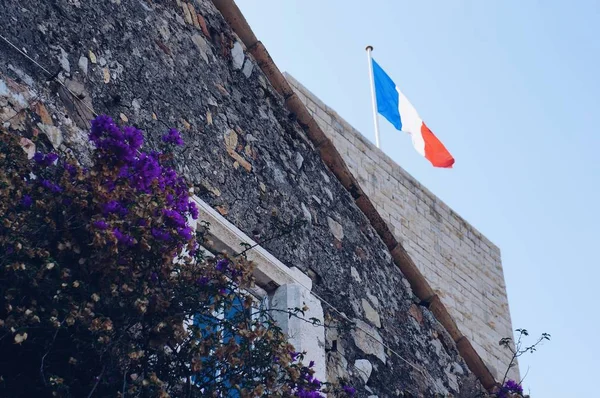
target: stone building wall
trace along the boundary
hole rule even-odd
[[[422,306],[384,243],[347,190],[327,166],[302,127],[286,109],[284,101],[256,61],[210,0],[101,0],[90,2],[67,0],[4,0],[0,9],[0,33],[26,55],[0,40],[0,126],[33,141],[37,149],[72,153],[84,164],[90,160],[86,134],[93,113],[106,113],[125,124],[133,124],[146,131],[147,145],[156,148],[166,128],[179,128],[187,144],[175,154],[178,170],[193,184],[196,195],[288,267],[295,267],[312,278],[312,290],[322,299],[326,329],[327,374],[330,382],[342,377],[357,388],[360,396],[391,397],[407,392],[415,396],[432,397],[435,393],[452,394],[456,397],[472,397],[479,384],[460,355],[453,339],[426,306]],[[305,223],[278,237],[282,230],[301,220]],[[345,325],[340,331],[328,326]]]
[[[471,342],[488,367],[497,378],[505,371],[510,360],[510,352],[497,344],[501,338],[512,336],[512,328],[499,248],[490,241],[417,181],[329,107],[287,73],[286,78],[326,135],[330,138],[364,191],[374,204],[379,213],[447,307],[462,332]],[[513,375],[518,379],[518,370],[514,369]]]

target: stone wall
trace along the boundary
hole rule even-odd
[[[176,153],[177,168],[194,185],[195,194],[289,267],[297,267],[312,278],[314,291],[322,298],[326,328],[327,372],[330,382],[342,377],[358,388],[359,396],[396,396],[404,392],[428,397],[441,392],[469,398],[479,386],[449,335],[426,307],[420,305],[403,274],[392,260],[388,249],[347,191],[329,169],[262,70],[210,0],[188,2],[169,0],[102,0],[91,2],[68,0],[5,0],[0,8],[0,32],[27,55],[0,41],[0,123],[9,131],[32,140],[38,149],[73,153],[82,163],[89,162],[89,148],[85,136],[92,113],[107,113],[123,123],[135,124],[146,132],[148,146],[155,147],[166,128],[180,128],[187,145]],[[279,237],[282,230],[302,219],[304,224]],[[332,329],[333,325],[346,325],[342,330]]]
[[[462,332],[470,341],[493,374],[501,378],[510,360],[510,352],[497,344],[501,338],[512,336],[512,328],[499,248],[491,242],[417,181],[330,108],[291,76],[286,74],[286,78],[326,135],[330,138],[364,191],[374,204],[377,210],[446,306]],[[518,379],[518,370],[514,369],[513,376]]]

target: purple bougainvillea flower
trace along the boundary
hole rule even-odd
[[[290,353],[292,361],[296,361],[296,360],[300,354],[300,352],[292,352]]]
[[[95,221],[93,224],[94,227],[101,230],[105,230],[108,228],[108,224],[103,220],[97,220],[99,221]]]
[[[164,189],[160,182],[162,169],[156,155],[143,153],[132,163],[132,167],[129,171],[130,176],[129,178],[135,188],[145,192],[149,193],[153,185],[157,180],[161,189]]]
[[[195,203],[191,201],[189,202],[188,203],[188,210],[191,216],[194,220],[197,220],[199,215],[198,209]]]
[[[118,212],[121,207],[120,203],[118,201],[112,200],[103,205],[103,212],[106,216],[108,214]]]
[[[504,385],[504,387],[512,392],[522,394],[523,390],[522,386],[517,382],[513,380],[507,380]]]
[[[197,284],[201,285],[205,286],[204,285],[208,284],[209,280],[209,278],[205,276],[202,277],[197,279],[196,282]]]
[[[168,241],[172,238],[171,237],[168,231],[166,231],[156,228],[152,228],[151,231],[152,236],[156,239],[162,241]]]
[[[33,201],[32,200],[31,196],[27,195],[23,195],[22,199],[21,200],[21,204],[24,208],[28,208],[31,207]]]
[[[91,128],[89,136],[90,140],[95,143],[100,140],[100,139],[104,133],[115,126],[114,122],[110,116],[104,115],[100,115],[93,119],[91,123]]]
[[[199,247],[200,247],[197,241],[195,241],[193,242],[193,246],[189,252],[190,256],[195,256],[198,251]]]
[[[354,396],[356,393],[356,389],[354,387],[350,386],[344,386],[343,389],[344,392],[350,396]]]
[[[90,140],[95,144],[101,158],[106,161],[113,164],[129,163],[134,161],[143,143],[143,133],[134,127],[126,127],[122,130],[117,126],[111,118],[105,115],[100,115],[92,121],[92,125],[89,136]]]
[[[114,228],[113,231],[113,233],[118,240],[122,239],[124,236],[122,232],[117,228]]]
[[[311,360],[309,363],[309,368],[310,368],[314,367],[315,363],[315,361]]]
[[[41,164],[44,160],[44,154],[40,152],[36,152],[34,155],[33,159],[36,163]]]
[[[159,179],[159,187],[164,190],[167,187],[171,187],[175,188],[175,192],[177,196],[181,195],[183,193],[178,188],[178,179],[176,171],[171,168],[164,168],[161,175]],[[174,198],[172,194],[168,199],[172,200],[174,204],[175,196]]]
[[[162,138],[163,142],[175,145],[182,146],[184,145],[184,142],[179,132],[175,129],[171,129],[165,134],[164,134]]]
[[[143,135],[142,131],[136,128],[131,126],[123,127],[123,137],[128,143],[132,149],[136,150],[140,149],[143,144]]]
[[[178,227],[177,230],[179,236],[184,239],[189,241],[193,238],[192,228],[188,226],[184,227]]]
[[[129,168],[128,166],[124,166],[119,169],[118,177],[123,178],[129,177],[130,176],[129,172]]]
[[[50,165],[54,163],[58,158],[58,155],[55,153],[48,153],[45,158],[45,165],[49,166]]]
[[[219,259],[216,264],[215,269],[221,272],[223,272],[227,270],[229,262],[227,259]]]
[[[77,173],[77,169],[74,165],[70,164],[67,164],[64,166],[66,171],[70,174],[71,177],[75,176]]]
[[[54,153],[52,153],[44,154],[40,152],[36,152],[33,158],[34,161],[39,165],[45,167],[47,167],[51,165],[58,159],[58,155]]]
[[[178,212],[174,210],[169,210],[165,209],[164,211],[163,209],[163,214],[166,218],[169,223],[176,227],[182,228],[186,226],[186,219]]]
[[[58,193],[62,192],[62,188],[59,185],[55,184],[48,180],[42,180],[40,184],[45,188],[49,190],[54,193]]]
[[[113,234],[117,239],[117,241],[121,244],[128,246],[133,246],[134,244],[134,239],[130,236],[121,232],[118,228],[114,228],[113,230]]]

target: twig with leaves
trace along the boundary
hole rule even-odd
[[[510,369],[516,366],[516,362],[519,357],[526,353],[532,353],[537,350],[537,346],[546,340],[550,341],[551,335],[547,333],[542,333],[541,335],[533,345],[523,347],[524,342],[522,341],[523,337],[527,337],[530,333],[525,329],[515,329],[519,333],[514,349],[511,345],[512,339],[507,337],[500,340],[499,344],[504,347],[511,351],[512,355],[511,359],[503,378],[502,383],[503,385],[506,382]],[[520,379],[519,385],[522,381]]]

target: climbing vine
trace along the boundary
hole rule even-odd
[[[195,231],[189,222],[199,216],[186,181],[174,171],[172,154],[183,142],[177,130],[169,130],[163,137],[161,151],[143,151],[144,133],[135,127],[120,127],[107,115],[92,120],[89,138],[94,147],[92,167],[84,168],[69,156],[38,152],[29,160],[15,135],[0,130],[0,346],[0,396],[141,396],[320,397],[325,391],[343,396],[354,395],[353,387],[326,385],[314,377],[314,362],[304,363],[302,354],[295,351],[270,316],[247,291],[252,285],[253,265],[244,258],[206,257],[202,248],[204,226]]]

